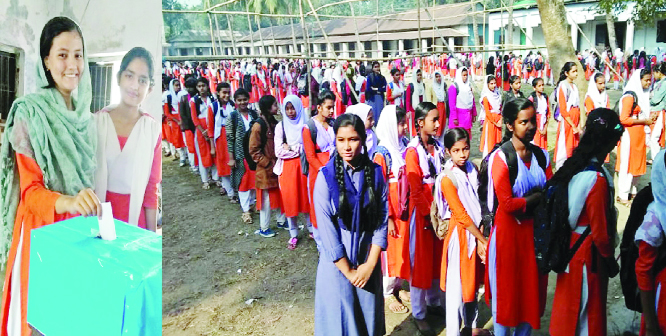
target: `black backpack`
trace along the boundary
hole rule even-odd
[[[311,117],[306,123],[313,143],[315,146],[315,153],[320,153],[321,151],[316,148],[317,144],[317,129],[313,119]],[[309,173],[309,163],[306,156],[305,150],[303,145],[300,155],[301,168],[302,174],[307,176]]]
[[[538,205],[535,210],[534,233],[534,244],[537,266],[541,274],[547,274],[551,271],[561,273],[565,271],[569,263],[585,239],[591,232],[591,226],[587,227],[575,243],[571,247],[571,235],[573,231],[569,222],[568,191],[569,180],[562,183],[554,184],[548,183]],[[603,172],[600,165],[591,165],[583,171]]]
[[[250,122],[249,130],[244,134],[243,141],[243,148],[244,156],[250,170],[255,171],[257,164],[253,159],[249,151],[249,139],[251,135],[253,127],[255,123],[259,123],[260,127],[261,143],[262,149],[266,145],[267,137],[267,125],[263,118],[259,117]]]
[[[640,293],[636,277],[635,266],[636,261],[639,255],[639,248],[635,241],[635,235],[637,230],[642,224],[649,205],[654,199],[651,185],[648,185],[637,193],[632,203],[630,211],[623,234],[620,246],[620,279],[626,307],[631,310],[638,312],[642,312]],[[658,250],[658,254],[653,267],[653,274],[656,275],[666,267],[666,245],[662,245]]]
[[[251,75],[249,74],[245,74],[243,78],[243,88],[249,93],[253,92],[252,91],[252,86]]]
[[[543,64],[541,60],[537,57],[534,62],[534,66],[535,70],[539,71],[542,70],[543,66]]]
[[[501,144],[496,145],[494,149],[483,159],[479,171],[479,179],[478,196],[479,194],[482,215],[481,224],[484,229],[484,236],[489,237],[494,221],[493,222],[498,205],[497,196],[493,194],[494,204],[492,211],[488,208],[488,201],[487,196],[489,183],[492,183],[488,175],[488,161],[494,151],[501,150],[505,155],[510,177],[510,184],[513,186],[517,177],[518,171],[518,158],[514,147],[510,140]],[[542,149],[530,143],[529,145],[530,149],[535,156],[540,167],[546,172],[547,167],[547,160],[545,154]]]
[[[621,113],[620,109],[620,105],[622,100],[622,96],[626,94],[630,94],[633,98],[632,111],[638,106],[638,98],[635,92],[633,91],[625,91],[620,98],[616,103],[613,109],[619,116]]]
[[[525,65],[527,72],[531,72],[532,70],[533,65],[531,60],[527,60],[525,63]]]

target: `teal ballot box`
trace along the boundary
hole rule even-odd
[[[98,218],[94,217],[78,217],[33,230],[30,235],[31,239],[27,322],[45,336],[104,335],[161,335],[162,303],[162,237],[152,232],[115,220],[116,240],[107,241],[97,237],[99,229]]]

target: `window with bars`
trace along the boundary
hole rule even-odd
[[[113,71],[113,64],[108,64],[90,63],[89,66],[91,76],[92,88],[92,93],[91,111],[98,111],[107,106],[111,103],[111,90]]]
[[[16,97],[17,85],[17,66],[18,54],[4,51],[0,51],[0,119],[5,121],[13,102]]]

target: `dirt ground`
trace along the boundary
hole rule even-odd
[[[163,160],[163,335],[312,335],[314,331],[314,292],[318,253],[314,242],[301,231],[299,244],[296,250],[287,250],[288,231],[280,230],[276,237],[267,239],[254,234],[258,227],[259,215],[254,215],[255,225],[244,225],[240,218],[241,212],[238,205],[230,204],[225,197],[220,196],[217,189],[202,190],[199,177],[167,158]],[[640,316],[625,308],[618,277],[610,280],[608,298],[608,335],[637,334]],[[404,336],[417,334],[411,315],[396,315],[386,309],[386,321],[387,335]],[[551,275],[549,281],[547,309],[541,322],[542,330],[535,331],[533,335],[547,335],[556,277]],[[481,299],[478,326],[492,327],[490,310]],[[443,319],[428,318],[438,335],[445,335]],[[472,158],[479,158],[478,146],[479,128],[473,130]],[[618,205],[620,215],[618,223],[621,232],[629,212],[628,208]],[[554,144],[556,124],[552,120],[549,129],[549,142]],[[613,105],[619,98],[619,91],[609,91]],[[524,85],[523,90],[527,95],[532,89]],[[270,226],[276,230],[274,220]],[[647,183],[644,177],[641,187]]]

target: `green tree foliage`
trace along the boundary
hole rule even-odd
[[[631,20],[639,24],[652,24],[658,19],[666,17],[666,0],[639,0],[634,8],[632,14]],[[621,0],[599,0],[599,7],[604,11],[621,11],[626,9],[629,4],[635,1]]]

